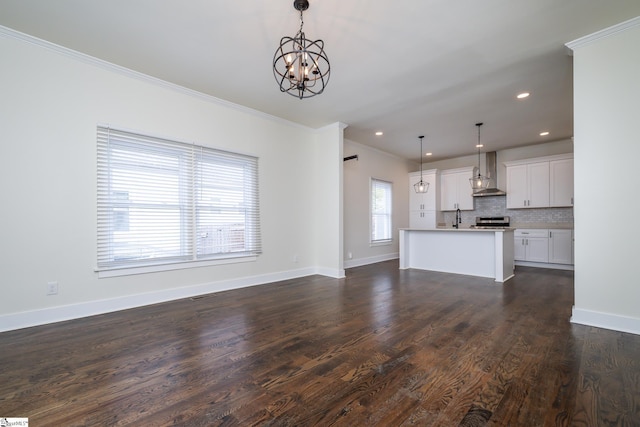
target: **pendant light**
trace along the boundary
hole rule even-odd
[[[478,141],[476,146],[478,149],[478,171],[477,175],[469,179],[472,188],[474,192],[485,189],[489,186],[489,178],[480,174],[480,148],[484,147],[480,142],[480,128],[484,123],[476,123],[478,130]]]
[[[415,184],[414,185],[414,189],[416,193],[425,193],[427,192],[429,187],[429,183],[423,181],[422,170],[422,152],[423,148],[422,143],[424,136],[419,136],[420,142],[420,181]]]
[[[307,10],[309,6],[308,0],[294,0],[293,7],[300,12],[300,28],[294,37],[283,36],[273,58],[273,70],[275,78],[279,85],[281,91],[300,99],[312,97],[323,92],[328,82],[330,74],[330,64],[324,49],[324,40],[314,40],[307,39],[303,30],[303,11]]]

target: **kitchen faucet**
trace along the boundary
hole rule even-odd
[[[456,217],[455,222],[453,225],[453,227],[457,229],[462,221],[461,220],[461,211],[462,210],[458,209],[456,211]]]

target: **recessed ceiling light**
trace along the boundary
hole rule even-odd
[[[545,132],[541,132],[540,135],[541,136],[548,136],[550,133],[547,131],[543,131]]]
[[[431,152],[427,152],[426,155],[427,156],[432,156],[432,153]]]
[[[481,148],[485,146],[482,144],[476,144],[475,148],[476,147],[477,148]]]
[[[382,136],[383,134],[383,132],[382,131],[379,131],[375,132],[375,135],[378,136]]]
[[[517,95],[517,97],[518,99],[522,99],[526,98],[530,96],[530,93],[528,92],[523,92]]]

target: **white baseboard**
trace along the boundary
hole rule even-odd
[[[115,298],[61,306],[9,314],[0,315],[0,332],[8,331],[96,315],[149,305],[159,303],[206,294],[288,280],[318,274],[339,278],[340,270],[344,278],[344,270],[335,269],[322,269],[313,267],[308,268],[261,275],[195,285]]]
[[[636,318],[617,315],[609,313],[598,312],[589,310],[579,309],[574,306],[572,310],[572,316],[570,321],[573,323],[601,328],[640,335],[640,319]]]
[[[347,260],[344,261],[345,268],[350,268],[362,266],[376,263],[395,259],[399,259],[399,253],[392,253],[370,257]]]
[[[347,277],[345,275],[345,270],[343,269],[336,269],[321,267],[317,267],[314,274],[318,274],[321,275],[338,279]]]
[[[540,262],[518,261],[514,261],[514,265],[519,266],[524,266],[540,268],[558,269],[563,270],[567,270],[574,271],[574,265],[568,264],[541,263]]]

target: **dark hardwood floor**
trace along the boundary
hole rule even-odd
[[[570,324],[573,290],[573,272],[518,267],[516,277],[502,286],[487,279],[414,270],[398,270],[397,260],[348,270],[346,280],[314,276],[0,334],[0,417],[28,417],[32,426],[182,425],[187,426],[331,426],[640,426],[640,336]]]

